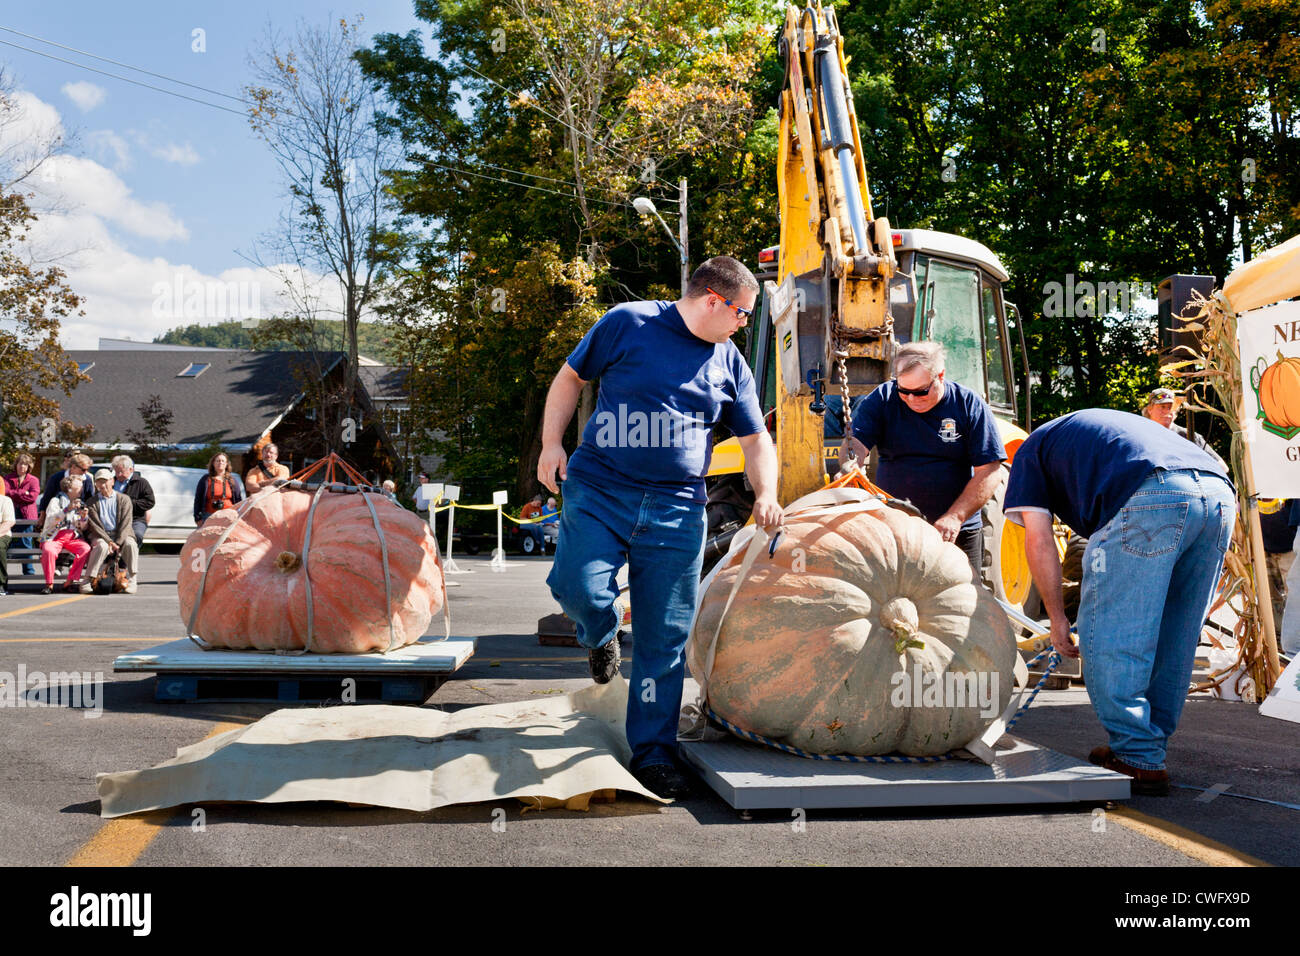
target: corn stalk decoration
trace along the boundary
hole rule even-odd
[[[1188,357],[1167,367],[1183,383],[1187,408],[1223,418],[1231,428],[1230,468],[1237,493],[1239,518],[1236,523],[1212,612],[1226,604],[1238,616],[1233,635],[1237,646],[1237,659],[1229,666],[1212,672],[1208,679],[1190,688],[1193,692],[1217,687],[1235,675],[1233,689],[1243,700],[1258,702],[1270,691],[1280,673],[1265,566],[1243,424],[1243,378],[1238,345],[1238,317],[1221,291],[1216,290],[1208,300],[1194,292],[1195,315],[1181,326],[1183,330],[1195,333],[1199,348],[1184,346],[1178,350]],[[1211,643],[1223,647],[1210,631]]]

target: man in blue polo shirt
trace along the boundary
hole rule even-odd
[[[592,677],[599,683],[609,682],[620,669],[616,575],[627,562],[636,636],[626,723],[632,771],[647,788],[663,797],[687,796],[691,786],[676,764],[676,736],[684,673],[684,649],[695,607],[706,527],[704,478],[711,457],[713,425],[722,422],[739,439],[755,497],[753,521],[764,528],[781,524],[782,514],[776,500],[777,460],[763,421],[750,371],[730,338],[750,317],[759,285],[746,267],[731,257],[714,257],[695,270],[684,296],[675,302],[630,302],[611,309],[589,330],[555,378],[547,399],[537,477],[554,492],[557,473],[564,486],[557,551],[547,583],[566,614],[575,622],[578,642],[588,649]],[[600,378],[596,408],[571,459],[566,459],[562,438],[584,384]]]
[[[997,489],[1006,455],[991,411],[980,395],[960,384],[945,380],[945,353],[942,345],[932,342],[914,342],[901,346],[895,355],[895,379],[876,388],[857,405],[852,418],[853,438],[844,444],[863,462],[870,447],[878,447],[879,459],[875,483],[894,496],[910,500],[947,540],[954,543],[966,553],[978,580],[983,558],[981,509]]]
[[[1236,494],[1220,461],[1154,421],[1125,412],[1093,408],[1064,416],[1037,428],[1016,452],[1003,508],[1008,519],[1025,526],[1028,565],[1051,622],[1051,644],[1064,656],[1085,658],[1089,696],[1111,744],[1093,749],[1089,760],[1132,777],[1134,793],[1164,795],[1169,789],[1165,750],[1182,712],[1202,626],[1217,584],[1235,520]],[[1053,513],[1089,542],[1083,558],[1084,573],[1077,624],[1080,642],[1076,650],[1062,603],[1060,563],[1052,532]]]

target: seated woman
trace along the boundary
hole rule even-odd
[[[64,550],[76,556],[63,590],[78,591],[81,574],[92,549],[82,535],[88,524],[86,507],[81,497],[84,484],[81,476],[66,475],[60,483],[60,494],[49,502],[41,537],[41,564],[45,580],[41,594],[52,594],[55,564],[58,556]]]
[[[196,490],[194,502],[194,518],[196,526],[201,526],[208,517],[217,511],[234,507],[245,498],[244,488],[238,475],[230,471],[228,457],[223,453],[218,453],[211,458],[208,467],[208,474],[201,479]]]

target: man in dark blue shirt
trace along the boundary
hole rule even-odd
[[[895,379],[878,387],[857,405],[852,421],[853,437],[840,452],[843,462],[848,448],[864,463],[868,448],[878,447],[879,459],[875,483],[892,495],[910,500],[949,542],[954,542],[966,553],[978,579],[983,559],[981,508],[995,492],[1001,479],[1000,468],[1006,456],[991,410],[979,395],[958,383],[945,380],[944,347],[934,342],[913,342],[900,347],[895,356]]]
[[[1125,412],[1092,408],[1064,416],[1037,428],[1016,452],[1004,504],[1006,519],[1025,526],[1027,563],[1050,620],[1052,645],[1064,656],[1085,658],[1087,690],[1111,743],[1093,750],[1089,760],[1132,777],[1134,793],[1168,794],[1169,777],[1165,767],[1167,743],[1180,717],[1206,612],[1214,595],[1235,520],[1236,494],[1220,461],[1155,421]],[[1083,577],[1078,618],[1079,647],[1075,649],[1062,603],[1060,562],[1051,527],[1054,514],[1089,541],[1083,560]]]
[[[668,798],[688,795],[690,783],[676,766],[676,735],[685,665],[683,653],[695,607],[706,527],[704,477],[710,464],[712,426],[722,421],[739,440],[755,496],[753,520],[763,528],[781,524],[782,513],[776,499],[777,460],[761,414],[750,372],[731,338],[751,316],[759,284],[740,261],[718,256],[697,268],[683,297],[675,302],[632,302],[612,308],[589,330],[554,380],[546,404],[538,478],[544,486],[556,492],[556,475],[564,484],[556,556],[547,583],[566,614],[574,621],[578,642],[588,649],[592,676],[599,683],[610,681],[619,669],[617,574],[627,563],[636,634],[626,725],[633,774],[651,791]],[[561,441],[584,384],[599,377],[598,403],[570,460]]]

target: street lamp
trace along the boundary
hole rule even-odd
[[[687,244],[686,179],[681,179],[680,184],[680,242],[673,234],[672,230],[659,213],[652,200],[646,197],[636,197],[633,201],[633,207],[643,217],[653,215],[663,226],[674,246],[680,254],[682,296],[685,296],[690,276]]]

